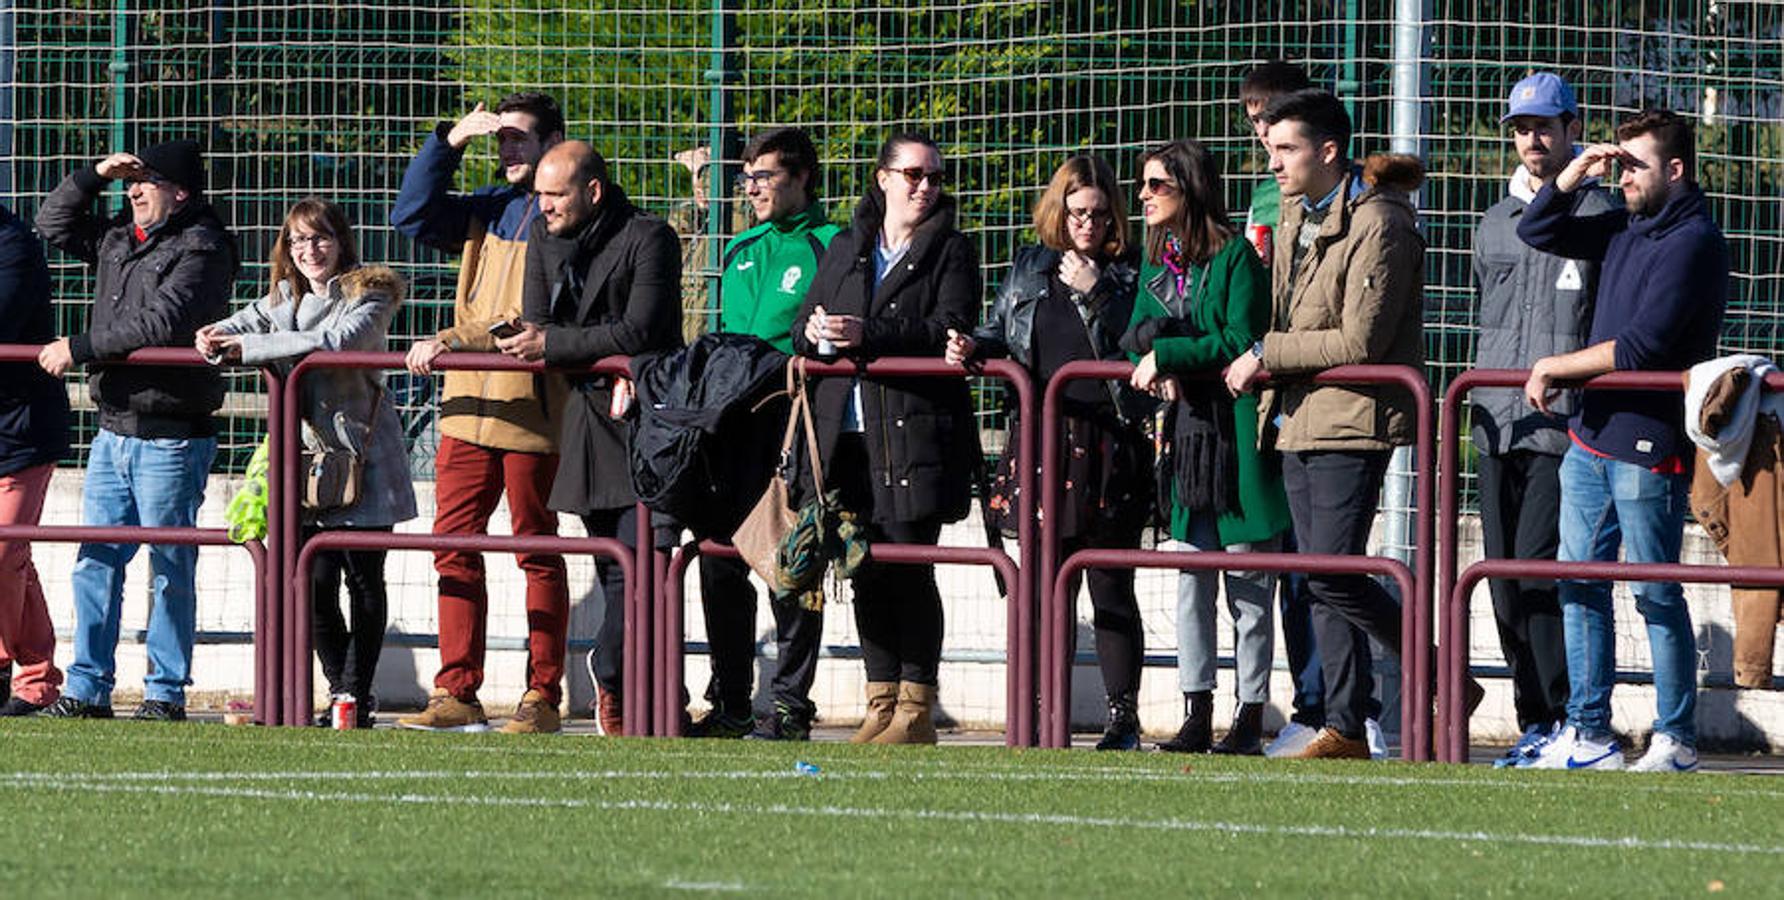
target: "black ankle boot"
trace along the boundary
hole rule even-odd
[[[1158,745],[1161,751],[1176,753],[1205,753],[1209,751],[1212,741],[1212,691],[1199,691],[1185,693],[1186,716],[1176,736],[1172,739]]]
[[[1210,752],[1225,755],[1259,756],[1263,754],[1261,739],[1264,706],[1260,703],[1244,703],[1239,706],[1230,730],[1221,740],[1213,745]]]
[[[1138,750],[1140,745],[1136,697],[1110,697],[1108,724],[1102,737],[1096,745],[1096,750]]]

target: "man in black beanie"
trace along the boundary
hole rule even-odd
[[[137,154],[117,153],[68,175],[45,199],[35,223],[46,242],[95,267],[96,293],[88,330],[46,344],[38,365],[58,377],[76,365],[86,365],[101,427],[91,446],[83,489],[83,523],[92,526],[193,527],[217,444],[214,414],[224,399],[221,377],[212,367],[144,367],[112,364],[140,347],[192,347],[195,329],[226,315],[239,262],[239,249],[204,198],[202,154],[196,141],[160,143]],[[110,718],[125,568],[138,546],[134,544],[82,544],[71,578],[76,610],[75,653],[62,697],[43,714],[66,718]],[[183,721],[196,624],[195,546],[151,546],[152,600],[146,645],[149,664],[137,720]],[[95,212],[94,203],[111,180],[127,181],[128,210],[108,219]]]

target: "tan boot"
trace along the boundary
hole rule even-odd
[[[891,722],[872,742],[879,744],[922,744],[933,745],[937,743],[937,736],[932,713],[937,691],[936,686],[902,682],[898,686],[897,706]]]
[[[886,729],[892,721],[899,690],[899,684],[895,682],[867,682],[866,687],[866,695],[867,707],[863,723],[858,730],[850,739],[850,743],[867,743],[872,741]]]

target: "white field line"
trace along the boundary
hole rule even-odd
[[[1122,819],[1042,813],[1018,813],[773,804],[691,803],[646,800],[596,801],[567,798],[519,798],[507,796],[462,796],[407,793],[390,795],[155,784],[104,784],[46,778],[0,780],[0,787],[61,790],[78,792],[197,796],[303,802],[337,802],[383,804],[584,809],[608,812],[657,812],[700,815],[821,817],[880,822],[891,820],[1202,833],[1365,840],[1398,839],[1596,849],[1707,852],[1741,855],[1784,856],[1784,846],[1579,835],[1505,833],[1312,825],[1281,825],[1184,819]]]
[[[561,781],[709,779],[714,780],[772,780],[795,779],[1021,782],[1168,783],[1343,786],[1392,789],[1437,787],[1549,793],[1558,790],[1602,791],[1621,776],[1552,779],[1523,777],[1519,772],[1492,778],[1424,778],[1387,775],[1341,775],[1305,772],[1187,772],[1099,767],[980,765],[914,761],[911,769],[832,768],[826,766],[816,777],[782,769],[729,770],[704,772],[675,769],[614,769],[585,771],[483,770],[435,770],[184,772],[0,773],[0,779],[35,777],[125,780],[268,781],[334,780],[465,779]],[[1767,784],[1765,780],[1722,779],[1708,785],[1699,777],[1672,784],[1621,784],[1615,790],[1654,795],[1703,796],[1710,792],[1725,798],[1784,799],[1784,790],[1742,787],[1743,783]],[[722,754],[652,753],[651,758],[667,757],[718,760]]]

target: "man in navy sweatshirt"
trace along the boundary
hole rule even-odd
[[[1668,110],[1646,110],[1617,128],[1618,143],[1588,147],[1531,201],[1517,232],[1531,247],[1564,257],[1602,262],[1597,300],[1586,348],[1537,360],[1525,388],[1527,401],[1544,412],[1559,394],[1555,384],[1615,371],[1685,369],[1714,355],[1728,291],[1728,247],[1694,178],[1694,134],[1690,120]],[[1561,465],[1560,561],[1616,561],[1620,543],[1629,562],[1678,562],[1690,471],[1681,397],[1677,393],[1587,390],[1569,421],[1570,447]],[[1536,768],[1624,768],[1623,752],[1611,728],[1610,698],[1615,676],[1615,636],[1610,582],[1560,581],[1559,588],[1570,683],[1567,728],[1535,760]],[[1653,662],[1657,714],[1650,748],[1633,770],[1686,772],[1696,769],[1696,646],[1688,608],[1679,583],[1636,582],[1633,587],[1637,607],[1646,620]],[[1591,178],[1607,176],[1618,165],[1625,209],[1578,216],[1571,195]]]

